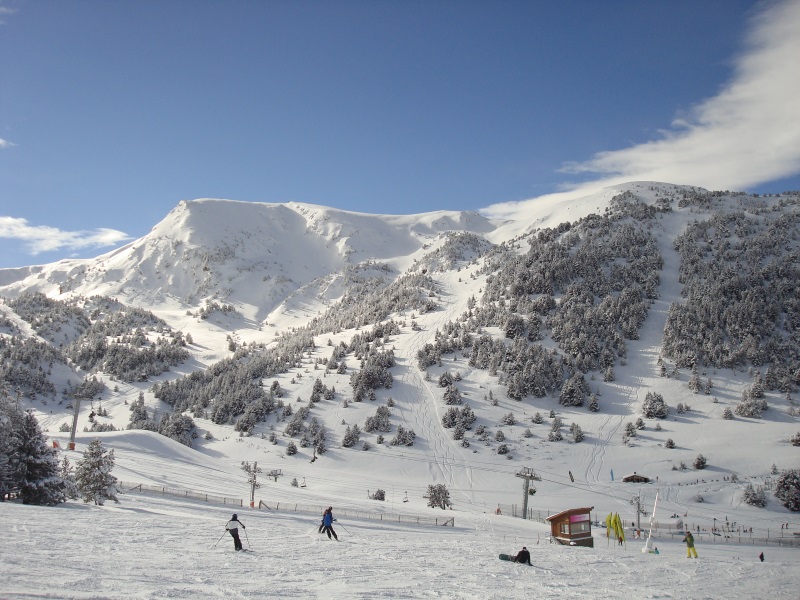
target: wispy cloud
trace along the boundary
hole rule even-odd
[[[800,173],[800,70],[797,65],[800,54],[800,1],[765,2],[763,9],[752,19],[744,50],[736,59],[733,78],[718,94],[700,103],[684,117],[675,120],[659,139],[624,149],[601,152],[586,161],[567,164],[561,171],[568,174],[595,174],[599,177],[591,182],[573,185],[566,181],[563,187],[572,196],[591,193],[605,187],[628,181],[656,181],[693,185],[718,190],[739,190]],[[501,216],[513,207],[512,203],[486,208],[487,214]]]
[[[15,14],[18,11],[15,9],[13,9],[6,6],[0,5],[0,25],[6,24],[4,18],[7,16]]]
[[[0,216],[0,238],[22,240],[30,254],[34,256],[46,251],[73,251],[90,248],[113,246],[132,238],[126,234],[117,230],[106,228],[102,228],[90,231],[64,231],[50,226],[32,226],[26,219]]]
[[[7,140],[0,138],[0,149],[3,149],[13,147],[17,145]]]

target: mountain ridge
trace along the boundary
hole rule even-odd
[[[382,484],[424,490],[423,482],[445,481],[459,503],[478,510],[516,495],[514,478],[507,475],[518,464],[536,464],[549,475],[548,502],[568,501],[570,489],[563,474],[574,472],[588,489],[607,490],[609,470],[646,472],[671,483],[667,496],[684,510],[703,495],[705,502],[741,504],[742,487],[727,482],[708,492],[689,465],[699,452],[710,457],[709,473],[738,473],[763,486],[775,461],[784,469],[796,461],[788,441],[797,427],[793,363],[795,306],[789,299],[776,306],[781,316],[764,330],[783,332],[765,349],[785,347],[786,362],[711,364],[691,345],[693,332],[680,331],[676,308],[696,301],[682,295],[693,283],[681,266],[688,256],[711,287],[716,248],[740,257],[742,278],[767,289],[756,274],[794,276],[798,228],[798,194],[767,197],[645,182],[619,186],[569,205],[546,203],[519,221],[490,221],[462,213],[367,217],[311,205],[271,206],[284,220],[269,223],[270,231],[291,231],[255,241],[234,225],[246,222],[251,231],[268,226],[254,217],[263,207],[209,199],[181,204],[146,237],[83,265],[57,263],[0,290],[6,298],[0,309],[19,315],[25,295],[38,290],[90,317],[91,328],[70,335],[81,343],[68,347],[74,377],[99,376],[121,388],[99,394],[110,415],[101,422],[127,427],[131,405],[141,393],[149,413],[192,415],[200,437],[191,443],[204,453],[218,453],[236,464],[257,455],[260,462],[302,477],[321,440],[327,450],[318,464],[336,464],[342,498],[365,476]],[[157,348],[157,336],[185,346],[192,359],[171,364],[167,356],[140,382],[108,358],[86,350],[102,342],[122,353],[131,343],[96,328],[123,307],[91,298],[113,274],[121,300],[154,312],[170,327],[144,330],[139,351]],[[734,410],[763,374],[769,407],[761,417],[722,418],[723,409]],[[389,407],[389,429],[382,444],[375,432],[361,433],[364,461],[343,440],[375,414],[377,405]],[[662,394],[672,411],[664,421],[644,416],[641,405],[649,394]],[[53,429],[70,417],[61,407],[50,414],[38,398],[28,402]],[[58,340],[58,324],[31,314],[39,340]],[[744,310],[735,297],[702,308],[711,316]],[[311,274],[315,254],[299,255],[298,247],[320,249],[327,243],[335,246]],[[252,261],[264,259],[263,251],[277,263],[267,283]],[[380,365],[386,366],[392,386],[357,387],[371,377],[386,381]],[[664,339],[670,335],[682,342],[675,357],[664,355]],[[417,436],[411,446],[389,444],[401,429]],[[154,287],[162,282],[193,292],[181,298]],[[475,417],[474,426],[456,431],[467,407]],[[726,332],[732,344],[740,334],[733,320]],[[204,238],[207,248],[174,250]],[[209,279],[182,281],[194,269]],[[697,351],[698,373],[686,360]],[[241,207],[247,214],[219,220]],[[287,454],[289,442],[298,443],[297,455]],[[758,242],[758,250],[747,246],[748,235]],[[586,439],[573,441],[577,425]],[[62,374],[55,388],[68,388]],[[628,428],[643,418],[644,428]],[[9,325],[0,334],[14,336]]]

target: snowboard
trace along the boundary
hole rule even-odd
[[[505,561],[511,561],[513,562],[516,555],[504,554],[500,554],[498,559]]]

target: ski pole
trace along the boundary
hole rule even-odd
[[[217,547],[216,546],[222,539],[227,531],[227,529],[217,541],[214,545],[213,547]]]
[[[341,527],[349,534],[349,532],[346,527],[343,527],[345,526],[337,522],[337,525]]]
[[[248,549],[252,548],[251,547],[249,540],[249,537],[246,531],[246,529],[244,529],[245,534],[248,546]]]

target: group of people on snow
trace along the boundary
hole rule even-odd
[[[233,539],[235,551],[242,551],[243,547],[238,532],[239,527],[246,531],[245,525],[238,520],[238,516],[235,512],[226,524],[225,528]],[[338,537],[331,524],[336,521],[332,514],[332,507],[329,506],[324,512],[318,530],[319,533],[327,533],[328,539],[332,537],[338,541]]]
[[[233,538],[235,551],[242,551],[243,547],[238,532],[239,527],[246,531],[245,525],[238,520],[238,516],[235,512],[226,524],[225,528]],[[327,533],[328,539],[332,537],[338,541],[338,537],[331,524],[336,521],[332,514],[332,507],[329,506],[324,512],[318,529],[318,533]],[[694,545],[694,538],[691,532],[687,528],[682,542],[687,544],[687,558],[699,558]],[[513,557],[513,562],[531,565],[530,558],[530,553],[524,545],[521,550]],[[763,553],[759,555],[759,559],[764,562]],[[658,554],[657,548],[654,553]]]

